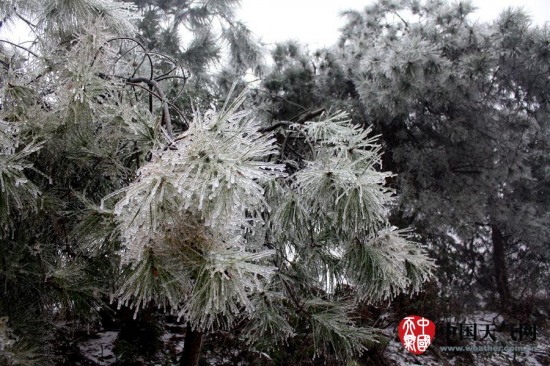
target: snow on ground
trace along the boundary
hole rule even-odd
[[[116,361],[116,357],[113,352],[114,343],[118,336],[118,332],[114,331],[108,331],[104,332],[96,333],[96,338],[89,339],[79,344],[80,352],[90,361],[102,366],[112,364]]]
[[[97,333],[94,338],[88,339],[78,344],[81,353],[87,361],[99,366],[106,366],[111,365],[116,362],[117,358],[113,351],[115,343],[118,337],[119,331],[107,331]],[[159,362],[153,364],[164,365],[169,364],[168,360],[169,356],[178,355],[183,351],[185,329],[185,325],[174,323],[165,323],[165,331],[161,338],[164,344],[164,350],[166,353],[159,352],[156,357]]]
[[[390,340],[384,352],[384,356],[389,365],[402,366],[412,366],[417,365],[428,366],[453,365],[460,366],[466,365],[485,366],[518,365],[539,366],[550,365],[550,333],[546,330],[537,328],[535,341],[529,340],[521,342],[513,340],[509,332],[499,332],[497,341],[493,342],[489,340],[462,342],[454,344],[460,346],[491,347],[525,347],[522,351],[490,352],[485,350],[478,352],[460,352],[455,350],[443,349],[445,342],[437,342],[431,345],[425,354],[419,355],[413,355],[404,348],[398,339],[396,327],[388,327],[382,331]],[[92,362],[96,365],[107,366],[112,364],[117,360],[112,350],[119,333],[115,331],[104,331],[96,334],[95,338],[79,343],[80,350],[87,360]],[[167,323],[165,327],[166,331],[162,337],[165,347],[164,353],[158,355],[158,360],[163,364],[169,364],[169,355],[173,357],[180,354],[183,348],[185,328],[183,325],[175,323]],[[469,314],[465,319],[448,319],[452,324],[467,323],[502,325],[503,317],[495,313],[483,312]],[[207,362],[211,365],[215,365],[221,361],[211,357]]]

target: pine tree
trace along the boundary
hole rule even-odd
[[[185,93],[181,93],[181,86],[177,85],[167,90],[167,95],[175,99],[175,103],[184,113],[188,119],[193,119],[192,113],[187,113],[189,103],[200,103],[201,108],[208,109],[220,92],[221,85],[216,81],[223,75],[229,85],[249,71],[259,73],[263,65],[262,48],[245,25],[236,18],[236,10],[239,0],[202,0],[198,1],[178,0],[137,0],[136,4],[141,18],[138,24],[139,33],[147,49],[159,52],[169,57],[157,65],[167,72],[174,66],[174,60],[184,71],[181,76],[185,76]],[[179,115],[173,118],[179,124]]]
[[[107,307],[109,301],[138,312],[156,310],[175,314],[189,325],[182,364],[197,364],[203,335],[220,330],[238,329],[250,349],[268,353],[290,338],[313,342],[312,356],[343,360],[360,353],[375,336],[374,330],[354,325],[352,314],[357,302],[374,302],[419,289],[434,267],[410,232],[389,225],[387,214],[396,194],[385,186],[392,174],[381,170],[381,149],[371,131],[354,125],[343,112],[320,116],[316,121],[281,122],[282,143],[275,138],[270,125],[244,104],[248,93],[232,91],[209,110],[187,106],[184,112],[168,94],[172,83],[186,78],[176,59],[152,50],[137,38],[136,22],[147,20],[148,13],[140,20],[135,5],[105,0],[10,1],[1,6],[1,19],[21,18],[30,25],[36,37],[30,45],[17,45],[2,39],[1,99],[0,122],[0,251],[1,315],[0,341],[2,362],[9,364],[53,364],[62,360],[58,338],[98,319],[98,311]],[[188,123],[174,123],[175,114]]]
[[[426,239],[431,237],[441,263],[456,261],[458,272],[442,270],[440,280],[445,280],[445,272],[451,275],[455,288],[457,278],[465,278],[464,285],[469,286],[468,278],[477,278],[482,291],[490,290],[498,294],[498,308],[507,312],[514,311],[513,303],[528,303],[543,295],[537,290],[547,282],[548,206],[548,158],[548,107],[547,102],[549,35],[548,26],[533,27],[524,12],[511,9],[505,10],[495,22],[488,24],[475,23],[471,15],[473,8],[470,2],[447,3],[443,1],[380,1],[359,12],[350,12],[339,44],[341,59],[377,132],[381,133],[383,146],[392,153],[385,155],[384,166],[398,173],[397,186],[402,194],[394,221],[414,225]]]

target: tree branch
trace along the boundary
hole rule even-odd
[[[291,123],[289,122],[279,122],[271,126],[266,127],[259,129],[259,132],[263,133],[267,133],[275,130],[280,127],[288,126]]]
[[[169,109],[168,102],[166,97],[158,82],[154,80],[141,77],[136,78],[132,78],[126,79],[126,83],[144,83],[150,87],[156,89],[158,96],[162,103],[162,124],[166,130],[169,137],[173,139],[173,131]]]
[[[149,53],[143,44],[138,40],[134,38],[130,37],[116,37],[108,40],[104,42],[104,43],[97,51],[92,61],[91,66],[94,64],[100,52],[106,44],[117,40],[127,40],[131,41],[135,43],[143,50],[144,54],[144,56],[148,59],[150,67],[150,80],[154,79],[153,71],[154,69],[153,63],[151,57]],[[136,70],[135,71],[137,71],[141,65],[141,63]],[[134,71],[133,77],[135,75]]]
[[[38,58],[40,58],[40,56],[27,48],[12,42],[8,41],[9,40],[0,39],[0,42],[3,42],[9,44],[13,46],[24,50],[34,56]]]
[[[299,123],[303,123],[321,115],[326,110],[323,108],[319,108],[319,109],[311,111],[311,110],[304,112],[305,113],[298,116],[299,117],[296,122]]]

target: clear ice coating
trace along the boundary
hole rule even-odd
[[[244,95],[240,95],[233,103],[226,105],[222,111],[209,111],[203,114],[196,112],[189,129],[175,139],[173,149],[154,152],[154,158],[139,170],[137,179],[123,191],[124,195],[116,205],[114,211],[121,224],[123,242],[126,249],[122,254],[123,265],[140,260],[146,247],[162,247],[166,230],[174,226],[174,217],[181,217],[183,212],[201,218],[205,226],[225,232],[227,227],[234,226],[240,230],[245,217],[254,218],[261,217],[261,213],[268,209],[262,186],[265,182],[284,176],[285,166],[264,161],[266,157],[277,153],[273,137],[259,133],[260,122],[251,117],[248,111],[238,111],[244,100]]]
[[[196,113],[189,129],[174,139],[170,149],[155,151],[151,160],[140,169],[136,180],[125,189],[112,194],[121,196],[113,210],[119,221],[124,249],[120,252],[122,265],[130,265],[133,271],[115,293],[118,303],[132,306],[136,311],[153,301],[164,308],[171,308],[196,327],[203,329],[229,325],[234,319],[261,311],[252,294],[264,293],[277,268],[272,266],[273,248],[289,262],[298,261],[302,245],[330,246],[329,254],[340,261],[345,255],[350,263],[344,270],[347,281],[358,283],[358,297],[365,299],[387,297],[410,285],[416,285],[406,279],[407,260],[421,262],[422,256],[402,233],[390,231],[376,235],[386,225],[384,208],[391,199],[391,192],[383,188],[385,181],[392,174],[380,172],[380,150],[368,132],[351,125],[342,113],[326,120],[294,127],[311,146],[311,154],[302,162],[284,162],[296,168],[296,172],[287,178],[284,164],[271,163],[269,157],[278,153],[273,137],[260,133],[260,124],[246,113],[237,111],[243,100],[240,96],[236,101],[218,112]],[[364,266],[373,258],[382,265],[373,267],[382,283],[373,283],[370,269]],[[144,268],[152,253],[167,256],[150,267]],[[331,286],[334,274],[319,276],[320,286]],[[355,244],[353,252],[349,250],[350,237]],[[170,264],[170,255],[182,255]],[[312,256],[312,264],[320,262]],[[408,259],[399,252],[409,253]],[[286,335],[293,331],[289,325]]]

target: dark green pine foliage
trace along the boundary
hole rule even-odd
[[[342,67],[337,56],[331,50],[323,49],[312,52],[308,51],[306,47],[294,41],[277,44],[271,52],[272,66],[262,79],[261,87],[258,91],[257,103],[260,108],[265,111],[266,117],[275,121],[295,121],[306,119],[322,108],[327,112],[339,110],[344,110],[350,113],[355,123],[362,124],[364,120],[364,109],[359,101],[353,84]]]
[[[236,18],[235,13],[239,4],[238,0],[192,1],[187,0],[140,0],[135,2],[142,17],[138,24],[138,28],[147,48],[169,56],[173,60],[165,60],[165,71],[174,67],[174,60],[182,71],[180,76],[185,76],[185,93],[181,92],[181,78],[178,84],[174,81],[173,88],[166,93],[173,97],[178,96],[175,103],[182,110],[190,110],[189,106],[192,102],[207,109],[218,93],[216,72],[224,70],[224,79],[230,84],[241,77],[247,72],[259,72],[263,63],[262,48],[245,25]],[[175,120],[179,122],[176,115]]]
[[[8,41],[2,41],[1,56],[5,61],[0,69],[0,280],[0,311],[2,319],[0,363],[10,365],[48,365],[62,362],[74,352],[74,341],[89,324],[99,321],[98,311],[106,305],[118,268],[117,259],[112,253],[120,248],[115,239],[114,228],[107,219],[110,215],[104,211],[96,210],[93,204],[106,194],[123,186],[132,176],[131,169],[134,159],[147,144],[137,137],[127,138],[126,131],[139,127],[146,120],[134,109],[116,98],[122,85],[115,80],[106,80],[103,75],[107,72],[106,60],[114,61],[115,57],[105,42],[118,34],[132,34],[134,17],[126,5],[100,1],[90,4],[84,1],[75,1],[68,7],[54,11],[57,2],[10,2],[3,4],[1,16],[9,20],[20,17],[29,22],[36,38],[33,44],[15,47]],[[101,233],[87,230],[91,227],[103,226]],[[97,23],[99,13],[104,13],[103,24]],[[128,107],[123,113],[121,105]]]

